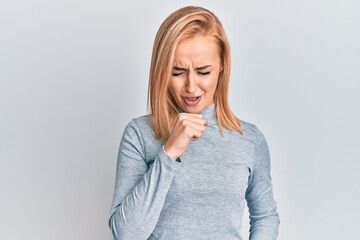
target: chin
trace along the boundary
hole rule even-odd
[[[182,110],[188,113],[198,113],[202,111],[202,110],[206,107],[202,105],[190,106],[185,105],[185,106],[182,107]]]

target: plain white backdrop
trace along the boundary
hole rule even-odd
[[[107,224],[113,193],[117,152],[124,127],[132,118],[146,114],[146,101],[148,74],[153,40],[160,23],[175,9],[188,5],[198,5],[208,8],[220,18],[230,41],[232,52],[232,68],[230,90],[230,103],[238,117],[257,125],[266,136],[270,148],[274,189],[281,220],[279,240],[323,239],[332,240],[342,239],[353,240],[358,239],[360,190],[360,148],[359,144],[360,128],[360,82],[360,1],[343,0],[215,1],[166,1],[64,0],[44,1],[2,0],[0,5],[0,239],[12,240],[19,239],[85,240],[112,239]],[[247,240],[248,220],[245,214],[243,233]]]

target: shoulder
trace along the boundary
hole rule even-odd
[[[239,119],[240,123],[240,126],[242,134],[240,132],[236,131],[225,131],[226,141],[235,143],[237,145],[241,144],[243,145],[243,149],[247,149],[252,152],[254,148],[257,144],[259,140],[259,139],[264,138],[262,133],[256,125],[247,121],[246,121]]]
[[[244,132],[247,132],[249,136],[250,135],[251,135],[253,146],[255,156],[262,158],[269,158],[269,148],[268,143],[264,134],[263,133],[256,125],[245,122],[244,123]]]
[[[251,146],[253,157],[253,167],[263,166],[268,166],[270,157],[269,152],[267,141],[262,131],[254,124],[244,121],[240,120],[241,127],[244,133],[243,137],[249,141],[250,143],[251,141]]]
[[[142,116],[136,117],[134,118],[126,125],[125,132],[130,129],[133,129],[137,132],[145,132],[153,129],[152,126],[150,119],[150,115],[144,115]]]
[[[155,135],[150,118],[150,115],[144,115],[139,117],[133,118],[128,124],[125,129],[123,137],[127,139],[130,144],[138,146],[139,150],[143,153],[143,157],[146,161],[150,161],[156,158],[156,154],[158,153],[161,148],[162,144],[160,140],[155,139]]]
[[[244,136],[250,138],[254,140],[260,137],[264,137],[264,136],[262,132],[255,124],[242,120],[240,120],[240,126],[244,134]]]
[[[140,116],[132,119],[129,124],[138,126],[140,129],[144,128],[146,129],[150,127],[151,129],[152,127],[150,119],[150,115],[142,115],[144,116]]]
[[[140,138],[145,141],[149,140],[154,139],[154,132],[150,118],[150,115],[142,115],[144,116],[137,117],[132,119],[127,125],[125,129],[124,134],[126,134],[130,133],[135,134]]]

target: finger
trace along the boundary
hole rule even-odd
[[[190,122],[188,121],[198,123],[203,125],[207,125],[207,123],[208,123],[206,119],[195,117],[188,115],[183,115],[179,116],[179,121],[183,123],[186,122]]]
[[[179,113],[179,117],[181,115],[192,117],[199,118],[203,118],[203,115],[202,114],[192,113]]]
[[[182,123],[185,128],[188,127],[195,129],[202,132],[205,131],[206,127],[206,123],[205,125],[206,120],[205,122],[198,123],[200,122],[194,122],[190,120],[183,120],[183,122]]]
[[[192,129],[191,133],[188,134],[188,136],[189,140],[193,140],[192,141],[196,140],[202,136],[202,131],[199,131],[195,129]]]

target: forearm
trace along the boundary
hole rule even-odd
[[[260,217],[251,217],[250,226],[250,240],[276,240],[277,238],[279,227],[279,216],[276,210],[273,210],[269,215]]]
[[[114,239],[146,239],[149,237],[156,225],[161,211],[175,172],[179,165],[179,164],[166,155],[164,151],[160,151],[153,164],[145,174],[141,180],[129,194],[123,199],[118,201],[120,202],[114,209],[110,219],[109,225],[113,233]]]
[[[246,195],[247,202],[250,214],[250,240],[276,240],[278,234],[280,221],[276,202],[273,195],[271,176],[270,172],[271,168],[270,161],[270,154],[266,140],[263,134],[259,130],[258,132],[254,147],[254,163]]]

